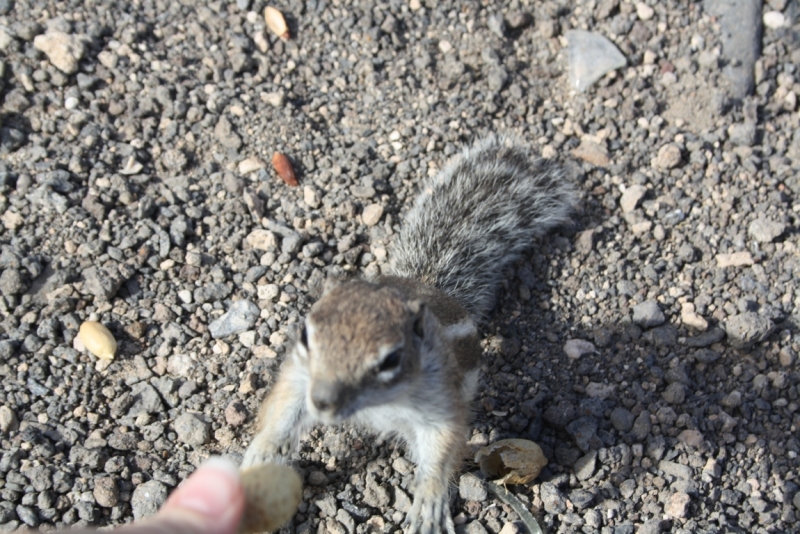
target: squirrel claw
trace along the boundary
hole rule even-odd
[[[261,448],[250,446],[245,452],[240,468],[243,469],[259,465],[268,464],[285,464],[285,456],[281,452],[285,449],[282,447],[273,447]]]
[[[448,502],[446,496],[435,498],[415,498],[411,509],[408,513],[403,524],[405,534],[455,534],[454,524],[450,512]]]

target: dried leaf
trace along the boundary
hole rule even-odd
[[[277,35],[283,40],[285,41],[290,39],[290,34],[288,26],[282,13],[277,9],[271,6],[265,7],[264,16],[266,25]]]
[[[494,479],[500,484],[525,484],[535,479],[548,462],[540,446],[530,440],[516,439],[501,440],[479,450],[476,454],[475,460],[479,465],[482,472],[487,478]]]
[[[299,185],[293,168],[291,162],[287,156],[279,152],[275,152],[272,159],[272,163],[279,177],[288,185],[294,187]]]
[[[302,496],[302,480],[292,468],[286,466],[273,464],[263,464],[240,472],[245,494],[245,510],[239,534],[251,534],[276,531],[295,514]]]

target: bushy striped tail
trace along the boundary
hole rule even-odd
[[[559,165],[532,155],[528,150],[504,137],[491,136],[480,141],[457,156],[435,177],[424,184],[415,203],[406,216],[404,225],[392,251],[393,274],[412,278],[441,289],[461,303],[475,320],[481,321],[494,306],[496,292],[505,267],[519,258],[523,251],[530,248],[534,238],[567,221],[576,201],[576,191]]]

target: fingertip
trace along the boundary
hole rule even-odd
[[[211,456],[200,466],[196,472],[208,470],[215,470],[225,474],[228,476],[238,484],[241,484],[240,472],[238,467],[230,458],[223,456]]]
[[[237,530],[244,507],[244,492],[241,482],[238,469],[234,463],[223,457],[211,457],[198,468],[170,497],[162,510],[163,514],[173,520],[183,518],[183,521],[203,525],[203,532],[218,534],[233,534]]]

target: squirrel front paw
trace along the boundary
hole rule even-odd
[[[289,452],[288,444],[282,446],[278,446],[271,443],[261,443],[258,435],[256,437],[245,452],[242,463],[240,467],[243,469],[258,465],[267,464],[286,464],[285,454]]]
[[[450,512],[448,499],[446,495],[434,496],[415,497],[411,510],[407,514],[404,524],[406,534],[439,534],[444,533],[451,534],[455,534],[454,524]]]

